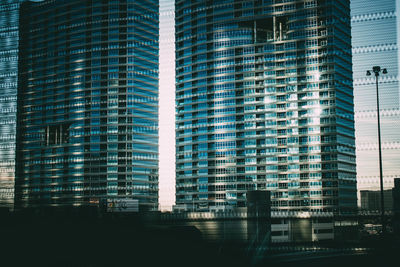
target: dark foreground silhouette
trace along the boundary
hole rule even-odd
[[[262,252],[249,251],[246,244],[223,240],[216,242],[209,242],[203,238],[201,233],[196,227],[165,225],[159,222],[155,223],[139,214],[114,214],[110,213],[102,214],[95,210],[72,210],[41,211],[32,210],[21,212],[0,212],[0,227],[1,249],[0,266],[52,266],[56,267],[73,266],[92,267],[115,266],[185,266],[189,267],[196,266],[208,267],[213,266],[280,266],[289,267],[338,266],[342,267],[349,266],[375,267],[394,266],[400,251],[400,243],[398,239],[383,239],[368,240],[358,244],[354,244],[355,247],[369,247],[364,253],[342,251],[343,246],[353,246],[348,244],[333,243],[329,244],[318,244],[330,248],[322,252],[316,251],[284,251],[272,255],[268,248]],[[311,244],[304,244],[305,248]],[[289,246],[294,244],[285,244]]]

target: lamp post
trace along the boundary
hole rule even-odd
[[[382,160],[381,141],[380,120],[379,96],[378,85],[378,78],[381,72],[381,67],[379,66],[375,66],[372,68],[372,72],[375,74],[376,86],[377,110],[378,132],[378,138],[379,160],[380,181],[381,201],[381,214],[382,232],[383,236],[386,232],[386,225],[384,213],[384,200],[383,181]],[[387,74],[387,69],[385,68],[383,69],[382,70],[382,74]],[[369,76],[371,75],[371,71],[368,69],[366,75]]]

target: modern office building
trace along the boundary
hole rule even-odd
[[[399,213],[400,211],[400,178],[395,178],[394,181],[394,188],[392,189],[393,193],[392,198],[393,196],[393,207],[395,212]]]
[[[398,128],[400,124],[400,91],[399,87],[400,71],[399,67],[400,57],[399,49],[400,39],[399,29],[400,19],[400,2],[395,0],[383,0],[378,3],[371,0],[351,0],[351,13],[353,61],[354,93],[355,121],[355,128],[357,153],[357,182],[359,190],[378,190],[380,186],[377,117],[377,110],[375,76],[366,76],[366,71],[371,70],[373,66],[380,66],[387,69],[387,74],[381,73],[379,77],[379,90],[383,171],[384,189],[392,189],[394,177],[400,177],[400,132]]]
[[[15,153],[16,123],[17,97],[17,83],[18,61],[18,32],[19,10],[20,0],[2,0],[0,3],[0,207],[13,208],[14,192]]]
[[[322,211],[340,211],[354,209],[356,205],[356,179],[350,21],[350,0],[325,1],[319,0],[301,1],[255,0],[251,1],[225,0],[196,1],[176,0],[176,7],[176,125],[176,204],[199,210],[212,210],[220,208],[245,206],[247,190],[270,190],[272,210]]]
[[[381,191],[379,190],[371,191],[373,190],[361,190],[360,193],[360,200],[361,204],[360,208],[363,210],[372,211],[380,211],[381,209]],[[384,206],[385,210],[392,211],[393,209],[393,190],[391,189],[386,189],[388,190],[384,190]]]
[[[107,199],[123,198],[139,200],[139,208],[156,209],[158,205],[158,23],[158,1],[154,0],[92,0],[57,0],[38,3],[28,2],[21,5],[17,141],[16,208],[43,206],[77,206],[95,204]]]
[[[393,198],[393,223],[393,228],[394,232],[396,235],[400,235],[400,178],[396,178],[394,179]]]

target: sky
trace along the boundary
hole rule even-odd
[[[175,58],[174,13],[174,0],[160,0],[160,44],[159,85],[159,151],[159,209],[163,211],[171,210],[175,200]]]

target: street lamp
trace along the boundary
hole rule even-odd
[[[381,141],[380,120],[379,96],[378,87],[378,78],[380,74],[381,70],[381,66],[373,66],[372,71],[375,75],[376,81],[376,90],[377,106],[377,110],[378,132],[378,140],[379,158],[380,180],[381,202],[381,214],[382,232],[383,236],[386,232],[386,226],[384,214],[384,200],[383,181],[382,160]],[[371,70],[367,70],[366,74],[367,76],[371,76]],[[387,74],[387,70],[385,67],[382,71],[382,74]]]

